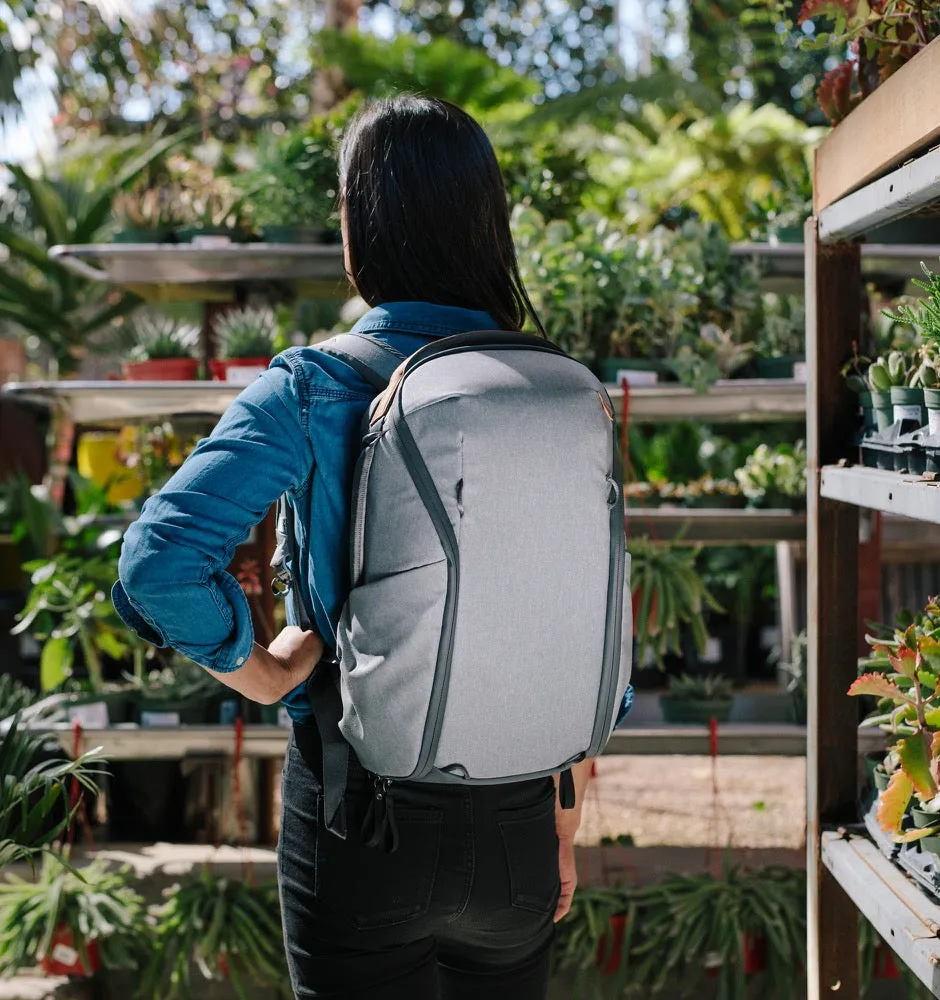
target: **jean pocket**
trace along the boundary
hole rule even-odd
[[[560,894],[559,853],[555,822],[555,796],[553,791],[551,796],[530,806],[509,810],[501,810],[498,816],[498,824],[506,854],[512,902],[514,906],[544,914],[554,911]]]
[[[316,865],[316,901],[328,911],[364,930],[395,925],[422,917],[428,912],[434,887],[441,840],[442,812],[437,809],[405,806],[395,803],[395,817],[399,832],[399,847],[393,854],[362,845],[351,830],[351,838],[344,841],[325,831],[318,833]]]

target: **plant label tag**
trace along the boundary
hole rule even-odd
[[[77,722],[85,729],[103,729],[108,728],[110,722],[107,704],[103,702],[98,702],[89,704],[70,706],[68,710],[68,722]]]
[[[626,369],[617,370],[616,382],[619,387],[625,381],[632,387],[646,387],[654,385],[658,383],[658,373],[654,371],[646,371]]]
[[[703,664],[713,665],[721,662],[723,653],[722,641],[717,638],[711,637],[707,640],[704,652],[700,658]]]
[[[287,708],[280,706],[278,713],[278,726],[286,728],[290,728],[292,725],[292,721]]]
[[[897,422],[905,420],[915,420],[919,422],[922,416],[922,410],[920,405],[894,405],[893,410],[894,421]]]
[[[76,949],[64,943],[60,942],[53,947],[51,954],[53,960],[63,966],[72,967],[78,965],[79,959],[79,954]]]
[[[807,381],[807,362],[795,362],[793,368],[793,380],[804,385]]]
[[[931,435],[940,434],[940,410],[928,410],[929,426],[929,431]]]
[[[227,368],[226,379],[227,383],[242,386],[247,386],[253,383],[266,369],[264,366],[231,366]]]
[[[141,711],[141,727],[176,727],[180,726],[180,717],[178,712]]]

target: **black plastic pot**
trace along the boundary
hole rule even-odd
[[[910,814],[916,829],[925,829],[935,826],[940,826],[940,815],[925,811],[914,805]],[[935,854],[940,855],[940,836],[929,836],[918,841],[921,850]]]
[[[758,357],[755,362],[755,370],[758,378],[772,380],[785,380],[794,378],[794,365],[805,360],[805,355],[789,355],[777,357]]]
[[[734,702],[734,698],[705,700],[695,700],[664,695],[659,698],[664,721],[671,723],[708,725],[713,717],[719,723],[725,723],[729,721]]]

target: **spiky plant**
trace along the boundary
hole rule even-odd
[[[687,675],[669,678],[669,697],[673,698],[700,701],[706,701],[727,700],[733,697],[733,686],[731,680],[723,675],[711,674],[701,677],[694,677]]]
[[[42,760],[40,755],[47,738],[28,731],[15,716],[0,740],[0,867],[25,860],[41,852],[64,833],[70,819],[69,800],[69,784],[74,777],[85,790],[95,791],[96,766],[102,759],[98,750],[84,754],[74,761],[62,759]]]
[[[144,314],[134,320],[132,331],[135,344],[130,353],[130,360],[135,362],[191,358],[199,341],[200,333],[199,328],[192,324],[184,323],[163,314]]]
[[[128,871],[109,871],[103,862],[97,861],[79,870],[64,866],[55,858],[46,856],[35,881],[11,876],[0,887],[0,975],[8,975],[33,965],[52,954],[56,932],[67,927],[86,972],[93,971],[88,947],[94,945],[105,969],[138,969],[151,950],[145,902],[131,884]]]
[[[268,308],[247,308],[224,315],[216,321],[215,331],[221,356],[230,359],[258,359],[271,357],[274,352],[274,342],[279,332],[278,322],[274,311]]]

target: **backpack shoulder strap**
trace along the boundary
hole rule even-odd
[[[387,344],[365,334],[352,333],[338,335],[316,346],[317,349],[344,362],[352,368],[379,393],[386,389],[395,371],[406,358],[403,354]]]

